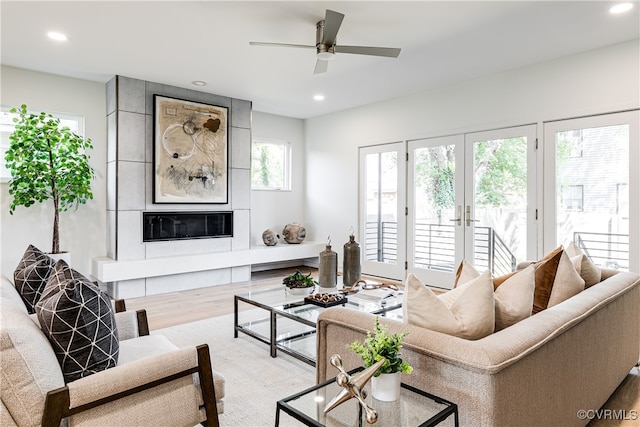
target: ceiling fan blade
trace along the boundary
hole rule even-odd
[[[327,9],[325,14],[323,36],[322,44],[327,46],[331,46],[335,44],[336,38],[344,16],[343,14]]]
[[[259,42],[249,42],[250,45],[257,46],[283,47],[304,48],[311,48],[315,49],[316,47],[317,46],[309,45],[289,44],[285,43],[281,43]]]
[[[337,53],[343,53],[356,54],[378,56],[387,57],[391,57],[396,58],[400,54],[401,48],[372,47],[360,46],[342,46],[336,45],[334,51]]]
[[[328,61],[319,59],[316,61],[316,65],[314,70],[314,74],[318,74],[327,72],[328,68]]]

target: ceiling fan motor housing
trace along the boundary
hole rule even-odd
[[[325,20],[322,20],[317,23],[316,28],[316,45],[317,55],[318,59],[325,60],[330,60],[334,58],[335,52],[334,48],[335,42],[330,46],[323,43],[324,35],[324,28]]]

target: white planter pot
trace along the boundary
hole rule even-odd
[[[381,374],[377,377],[372,377],[372,395],[375,399],[388,402],[397,400],[400,396],[401,373],[399,372],[389,374]]]
[[[57,261],[60,260],[64,260],[70,267],[71,263],[71,256],[70,252],[63,252],[59,253],[55,253],[57,254],[49,253],[47,255]]]
[[[309,295],[314,292],[315,287],[299,288],[289,288],[285,286],[286,290],[286,293],[292,295],[301,295],[305,296]]]

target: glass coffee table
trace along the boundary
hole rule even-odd
[[[327,308],[304,302],[305,295],[290,295],[283,286],[278,288],[234,295],[234,337],[237,338],[239,333],[244,333],[270,346],[270,355],[276,358],[278,350],[292,356],[315,367],[316,349],[316,325],[319,314]],[[347,302],[338,306],[388,317],[398,320],[402,320],[402,291],[395,292],[395,296],[382,299],[370,298],[365,290],[355,294],[346,295]],[[240,305],[250,305],[251,310],[239,310]],[[316,287],[316,292],[326,292],[321,288]]]
[[[456,427],[459,425],[457,405],[453,403],[403,383],[401,387],[400,399],[393,402],[386,402],[377,400],[370,396],[370,382],[364,387],[367,394],[366,401],[369,406],[376,410],[379,418],[373,426],[412,426],[429,427],[439,425],[443,426],[447,425]],[[364,412],[355,398],[346,401],[326,414],[323,411],[326,406],[342,389],[333,379],[281,400],[277,402],[275,426],[280,426],[282,411],[304,425],[311,426],[370,426],[367,422]],[[364,368],[359,368],[349,372],[356,373]]]

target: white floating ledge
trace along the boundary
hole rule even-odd
[[[326,247],[326,243],[310,242],[303,242],[299,244],[280,243],[275,246],[256,245],[250,249],[233,251],[216,252],[192,255],[185,255],[139,260],[119,261],[106,257],[95,257],[92,262],[92,275],[99,281],[104,283],[194,272],[249,265],[317,257]]]

